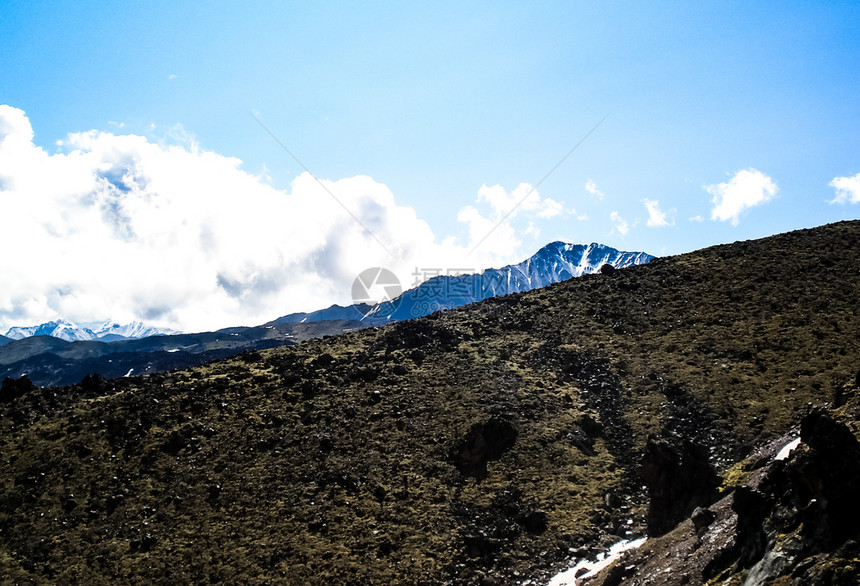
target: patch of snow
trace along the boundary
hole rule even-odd
[[[174,348],[166,350],[169,353],[173,353],[178,352],[181,350],[178,348]]]
[[[646,538],[640,538],[632,541],[628,540],[623,540],[615,544],[606,552],[598,554],[596,561],[588,560],[582,560],[572,567],[558,574],[551,579],[547,586],[577,586],[582,579],[592,577],[621,557],[624,552],[640,547],[646,540]],[[586,571],[577,576],[584,568]]]
[[[796,449],[799,445],[802,440],[798,437],[784,446],[773,459],[778,460],[784,460],[788,458],[792,451]]]
[[[134,369],[132,367],[124,376],[125,377],[130,377]]]

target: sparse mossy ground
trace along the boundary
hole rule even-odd
[[[93,583],[205,582],[357,584],[420,583],[505,583],[550,572],[579,548],[593,548],[644,529],[646,500],[638,470],[648,435],[682,437],[707,447],[719,472],[725,472],[761,442],[785,432],[812,406],[832,402],[860,369],[860,222],[847,222],[760,240],[716,247],[605,275],[588,276],[532,292],[500,298],[413,321],[246,355],[175,373],[34,391],[0,405],[0,574],[10,582]],[[515,430],[497,440],[494,429]]]

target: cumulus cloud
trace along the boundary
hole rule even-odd
[[[500,254],[509,256],[520,247],[521,243],[510,221],[519,216],[546,219],[566,214],[563,203],[549,198],[541,198],[537,190],[527,183],[521,183],[510,193],[499,185],[490,186],[482,185],[478,192],[477,204],[488,204],[489,210],[482,213],[474,206],[467,206],[461,209],[458,215],[458,221],[467,224],[470,241],[475,243],[482,242],[481,247],[494,249]],[[523,234],[536,235],[535,229],[527,229]]]
[[[261,323],[293,311],[317,309],[331,303],[350,303],[349,292],[356,274],[369,266],[387,266],[407,284],[416,267],[461,266],[465,254],[530,187],[522,185],[509,194],[499,187],[481,187],[475,205],[492,209],[487,217],[470,205],[458,214],[471,236],[465,244],[449,237],[439,241],[411,207],[398,205],[390,189],[366,176],[319,182],[307,172],[295,178],[287,191],[273,188],[264,177],[243,171],[240,160],[201,149],[187,134],[174,132],[157,144],[145,137],[94,131],[72,134],[62,141],[59,152],[50,153],[33,143],[33,130],[24,111],[0,104],[0,215],[5,221],[0,236],[0,328],[37,323],[60,317],[76,321],[111,319],[124,322],[139,319],[157,325],[192,331]],[[503,224],[468,260],[478,269],[518,260],[520,242],[511,225]],[[532,193],[515,213],[537,218],[561,214],[561,205]],[[390,254],[327,193],[333,193],[389,249]],[[168,144],[179,136],[182,144]]]
[[[848,203],[855,204],[860,203],[860,172],[852,177],[836,177],[828,184],[836,190],[836,195],[830,203],[838,203],[843,204]]]
[[[711,220],[731,221],[732,225],[738,225],[741,213],[748,208],[764,204],[776,197],[778,190],[777,186],[773,180],[763,173],[753,168],[738,171],[728,182],[704,186],[705,190],[713,196],[712,201],[714,205],[711,214]]]
[[[643,202],[648,212],[649,216],[647,222],[647,226],[652,227],[670,226],[674,224],[674,222],[669,222],[667,218],[667,212],[663,212],[660,208],[657,200],[644,199]]]
[[[604,198],[604,194],[598,189],[596,184],[589,178],[586,182],[584,187],[587,192],[600,198]]]
[[[542,218],[549,218],[563,214],[563,204],[549,198],[542,199],[536,189],[526,183],[521,183],[513,191],[509,193],[499,185],[492,186],[482,185],[478,193],[478,202],[485,201],[490,205],[492,215],[498,219],[508,214],[512,217],[524,213],[532,213]]]
[[[612,231],[616,231],[622,236],[626,235],[629,231],[629,226],[628,222],[621,218],[617,211],[613,211],[610,215],[610,219],[615,225],[614,230]]]

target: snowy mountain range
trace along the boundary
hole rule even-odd
[[[50,336],[71,342],[96,340],[106,342],[134,339],[139,339],[156,335],[173,335],[181,332],[164,328],[155,328],[137,321],[122,325],[111,321],[77,324],[62,319],[28,327],[11,327],[4,336],[14,341],[33,336]]]
[[[557,241],[544,246],[536,254],[522,262],[497,269],[488,269],[481,273],[436,276],[404,292],[393,300],[374,305],[358,304],[346,307],[335,305],[328,308],[308,313],[303,312],[286,315],[269,323],[298,323],[340,319],[358,319],[372,324],[404,320],[424,316],[439,310],[450,309],[492,297],[531,290],[576,277],[597,272],[606,264],[618,269],[648,262],[655,257],[643,252],[625,252],[597,243],[585,245],[571,244]]]

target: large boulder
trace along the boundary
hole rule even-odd
[[[474,424],[466,437],[455,450],[454,461],[457,468],[465,475],[481,476],[486,470],[486,465],[489,460],[497,459],[515,444],[518,434],[517,430],[509,421],[494,416],[486,422]]]
[[[715,501],[720,481],[718,476],[709,462],[707,450],[689,441],[683,441],[676,445],[652,436],[648,440],[642,466],[642,474],[647,486],[650,500],[647,520],[648,536],[659,536],[671,531],[679,522],[690,516],[697,507],[706,507]]]

